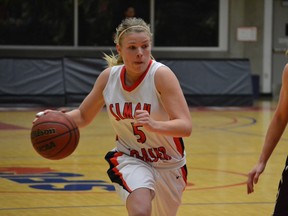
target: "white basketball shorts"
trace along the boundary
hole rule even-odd
[[[152,167],[151,165],[141,160],[113,150],[107,153],[105,157],[110,166],[107,172],[112,182],[116,183],[115,187],[121,199],[125,202],[129,194],[133,191],[140,188],[147,188],[152,190],[156,194],[152,202],[152,216],[175,216],[181,203],[182,194],[186,186],[187,172],[186,166],[176,169],[164,169]]]

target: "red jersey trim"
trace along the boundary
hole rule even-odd
[[[120,77],[123,89],[129,92],[133,91],[138,85],[139,87],[139,85],[145,77],[148,72],[150,67],[152,63],[152,60],[150,60],[149,64],[146,70],[135,83],[131,86],[127,86],[125,83],[125,78],[126,68],[124,65],[121,71]]]
[[[181,155],[182,156],[184,156],[184,146],[183,139],[180,137],[174,137],[173,139],[176,146],[177,150]]]
[[[181,168],[183,179],[185,182],[187,186],[187,178],[188,172],[187,174],[187,169],[186,165]],[[184,189],[185,191],[185,188]]]

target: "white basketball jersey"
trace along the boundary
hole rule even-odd
[[[126,70],[124,65],[116,66],[112,67],[108,81],[103,93],[109,118],[116,133],[116,148],[117,150],[133,157],[139,158],[155,167],[170,168],[179,168],[185,165],[185,155],[184,144],[181,137],[175,138],[148,131],[142,126],[134,126],[134,117],[135,111],[139,109],[148,111],[154,120],[163,121],[169,120],[169,117],[162,104],[161,97],[155,86],[154,77],[157,70],[160,67],[166,66],[158,62],[151,60],[150,64],[145,72],[133,86],[125,86],[125,76]]]

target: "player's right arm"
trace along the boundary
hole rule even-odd
[[[281,89],[278,103],[274,114],[271,122],[267,131],[265,139],[262,150],[258,162],[253,169],[249,172],[248,176],[247,185],[247,194],[254,192],[254,186],[258,181],[259,177],[263,172],[270,157],[272,153],[279,141],[286,127],[288,120],[288,64],[285,65],[282,75],[282,85]]]
[[[107,68],[99,75],[91,91],[83,101],[79,107],[80,108],[78,108],[66,113],[69,115],[73,118],[78,127],[83,127],[89,124],[99,112],[103,107],[105,103],[103,95],[103,91],[107,83],[109,77],[110,71],[111,68]]]

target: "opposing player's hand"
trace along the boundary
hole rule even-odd
[[[259,177],[263,172],[265,168],[265,164],[262,163],[258,163],[248,174],[247,187],[247,193],[249,194],[253,192],[254,192],[254,184],[257,184],[258,183]]]

